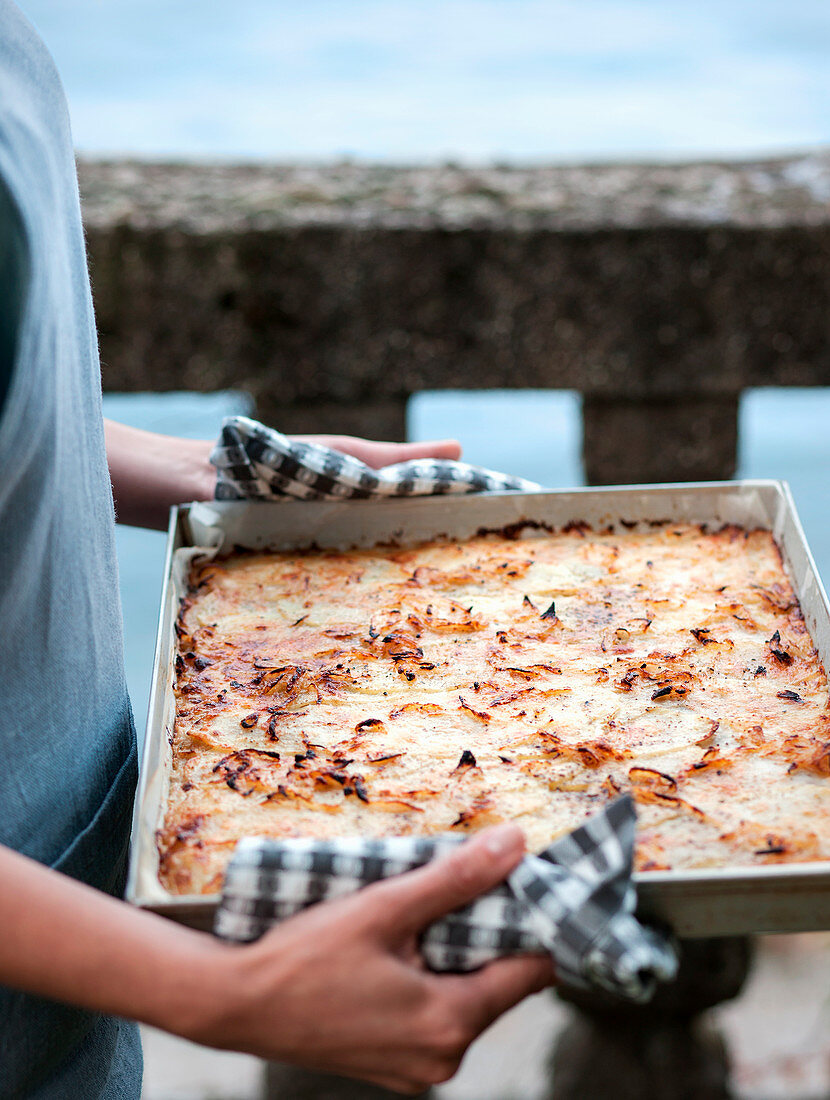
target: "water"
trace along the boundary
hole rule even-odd
[[[138,729],[143,732],[146,715],[160,598],[166,540],[166,533],[118,525],[116,539],[125,630],[125,652],[127,679]],[[104,399],[104,417],[147,430],[190,438],[216,438],[224,415],[248,414],[251,402],[242,394],[221,392],[213,394],[170,393],[166,394],[105,394]]]
[[[781,478],[789,482],[806,534],[825,584],[830,586],[830,434],[830,390],[797,390],[768,388],[749,391],[742,399],[739,426],[739,456],[737,477]]]
[[[736,155],[830,142],[830,5],[824,0],[440,0],[202,0],[18,0],[49,43],[65,79],[78,147],[88,153],[127,153],[166,157],[326,158],[348,156],[407,162],[425,159],[562,159]]]
[[[457,437],[462,442],[467,460],[536,480],[545,486],[561,488],[583,484],[580,451],[579,395],[544,391],[463,393],[449,392],[420,394],[409,403],[409,436],[414,439]],[[830,390],[751,390],[741,404],[739,476],[784,478],[790,482],[804,526],[822,575],[830,580],[830,517],[827,485],[830,472]],[[121,526],[118,531],[118,549],[125,625],[128,680],[139,729],[144,727],[163,568],[165,535]],[[106,396],[105,415],[144,429],[209,439],[218,434],[222,416],[248,411],[247,398],[237,393]]]

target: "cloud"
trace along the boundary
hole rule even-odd
[[[67,85],[77,145],[90,152],[128,151],[155,156],[330,157],[344,154],[395,161],[455,157],[462,159],[551,159],[728,154],[830,141],[830,70],[820,44],[830,49],[830,7],[807,0],[748,0],[680,2],[641,0],[306,0],[302,5],[281,0],[190,3],[155,0],[78,0],[69,7],[60,0],[30,0],[28,8],[55,52]]]

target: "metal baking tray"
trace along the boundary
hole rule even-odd
[[[180,599],[185,593],[189,563],[197,553],[224,553],[238,546],[253,549],[368,546],[389,541],[404,543],[445,535],[458,538],[471,537],[481,528],[498,528],[530,519],[557,527],[579,520],[598,528],[620,523],[664,520],[721,525],[727,523],[770,530],[778,543],[812,638],[826,670],[830,667],[830,609],[787,485],[777,480],[748,480],[718,483],[692,483],[530,493],[497,493],[460,497],[434,497],[365,502],[220,502],[185,505],[172,509],[145,745],[134,816],[130,865],[126,896],[128,901],[196,927],[210,928],[219,895],[172,896],[159,883],[155,836],[165,809],[171,762],[170,740],[174,719],[173,674],[176,618]],[[669,923],[680,937],[830,930],[830,861],[757,867],[645,872],[636,875],[641,912]]]

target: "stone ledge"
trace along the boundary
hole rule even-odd
[[[586,466],[593,482],[727,477],[734,468],[737,396],[748,385],[830,385],[830,152],[753,163],[531,168],[392,168],[362,165],[303,166],[82,163],[80,174],[106,389],[117,390],[246,388],[262,417],[298,431],[363,430],[368,419],[378,435],[400,435],[407,396],[424,389],[563,388],[579,390],[586,398]]]
[[[79,166],[86,224],[93,229],[122,225],[142,230],[175,228],[188,233],[234,232],[303,226],[439,229],[485,228],[584,230],[726,225],[745,228],[825,225],[830,221],[830,153],[822,151],[792,157],[730,163],[620,164],[585,166],[511,166],[465,167],[450,165],[398,167],[344,162],[330,165],[172,164],[130,161],[82,161]]]

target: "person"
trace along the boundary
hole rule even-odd
[[[368,1080],[409,1094],[452,1074],[471,1040],[504,1010],[552,980],[551,962],[535,956],[502,960],[468,976],[436,975],[424,970],[417,951],[417,935],[429,922],[502,880],[522,855],[523,837],[514,825],[483,832],[440,861],[289,919],[253,945],[234,946],[128,906],[120,900],[137,766],[134,728],[124,677],[114,538],[113,491],[119,517],[131,523],[161,525],[170,503],[213,495],[207,444],[157,436],[102,422],[99,365],[70,131],[60,80],[44,45],[12,0],[0,0],[0,563],[0,662],[3,690],[0,730],[0,1097],[137,1099],[142,1071],[136,1020],[202,1043]],[[336,444],[377,465],[423,454],[456,455],[457,443],[408,446],[339,439]]]

